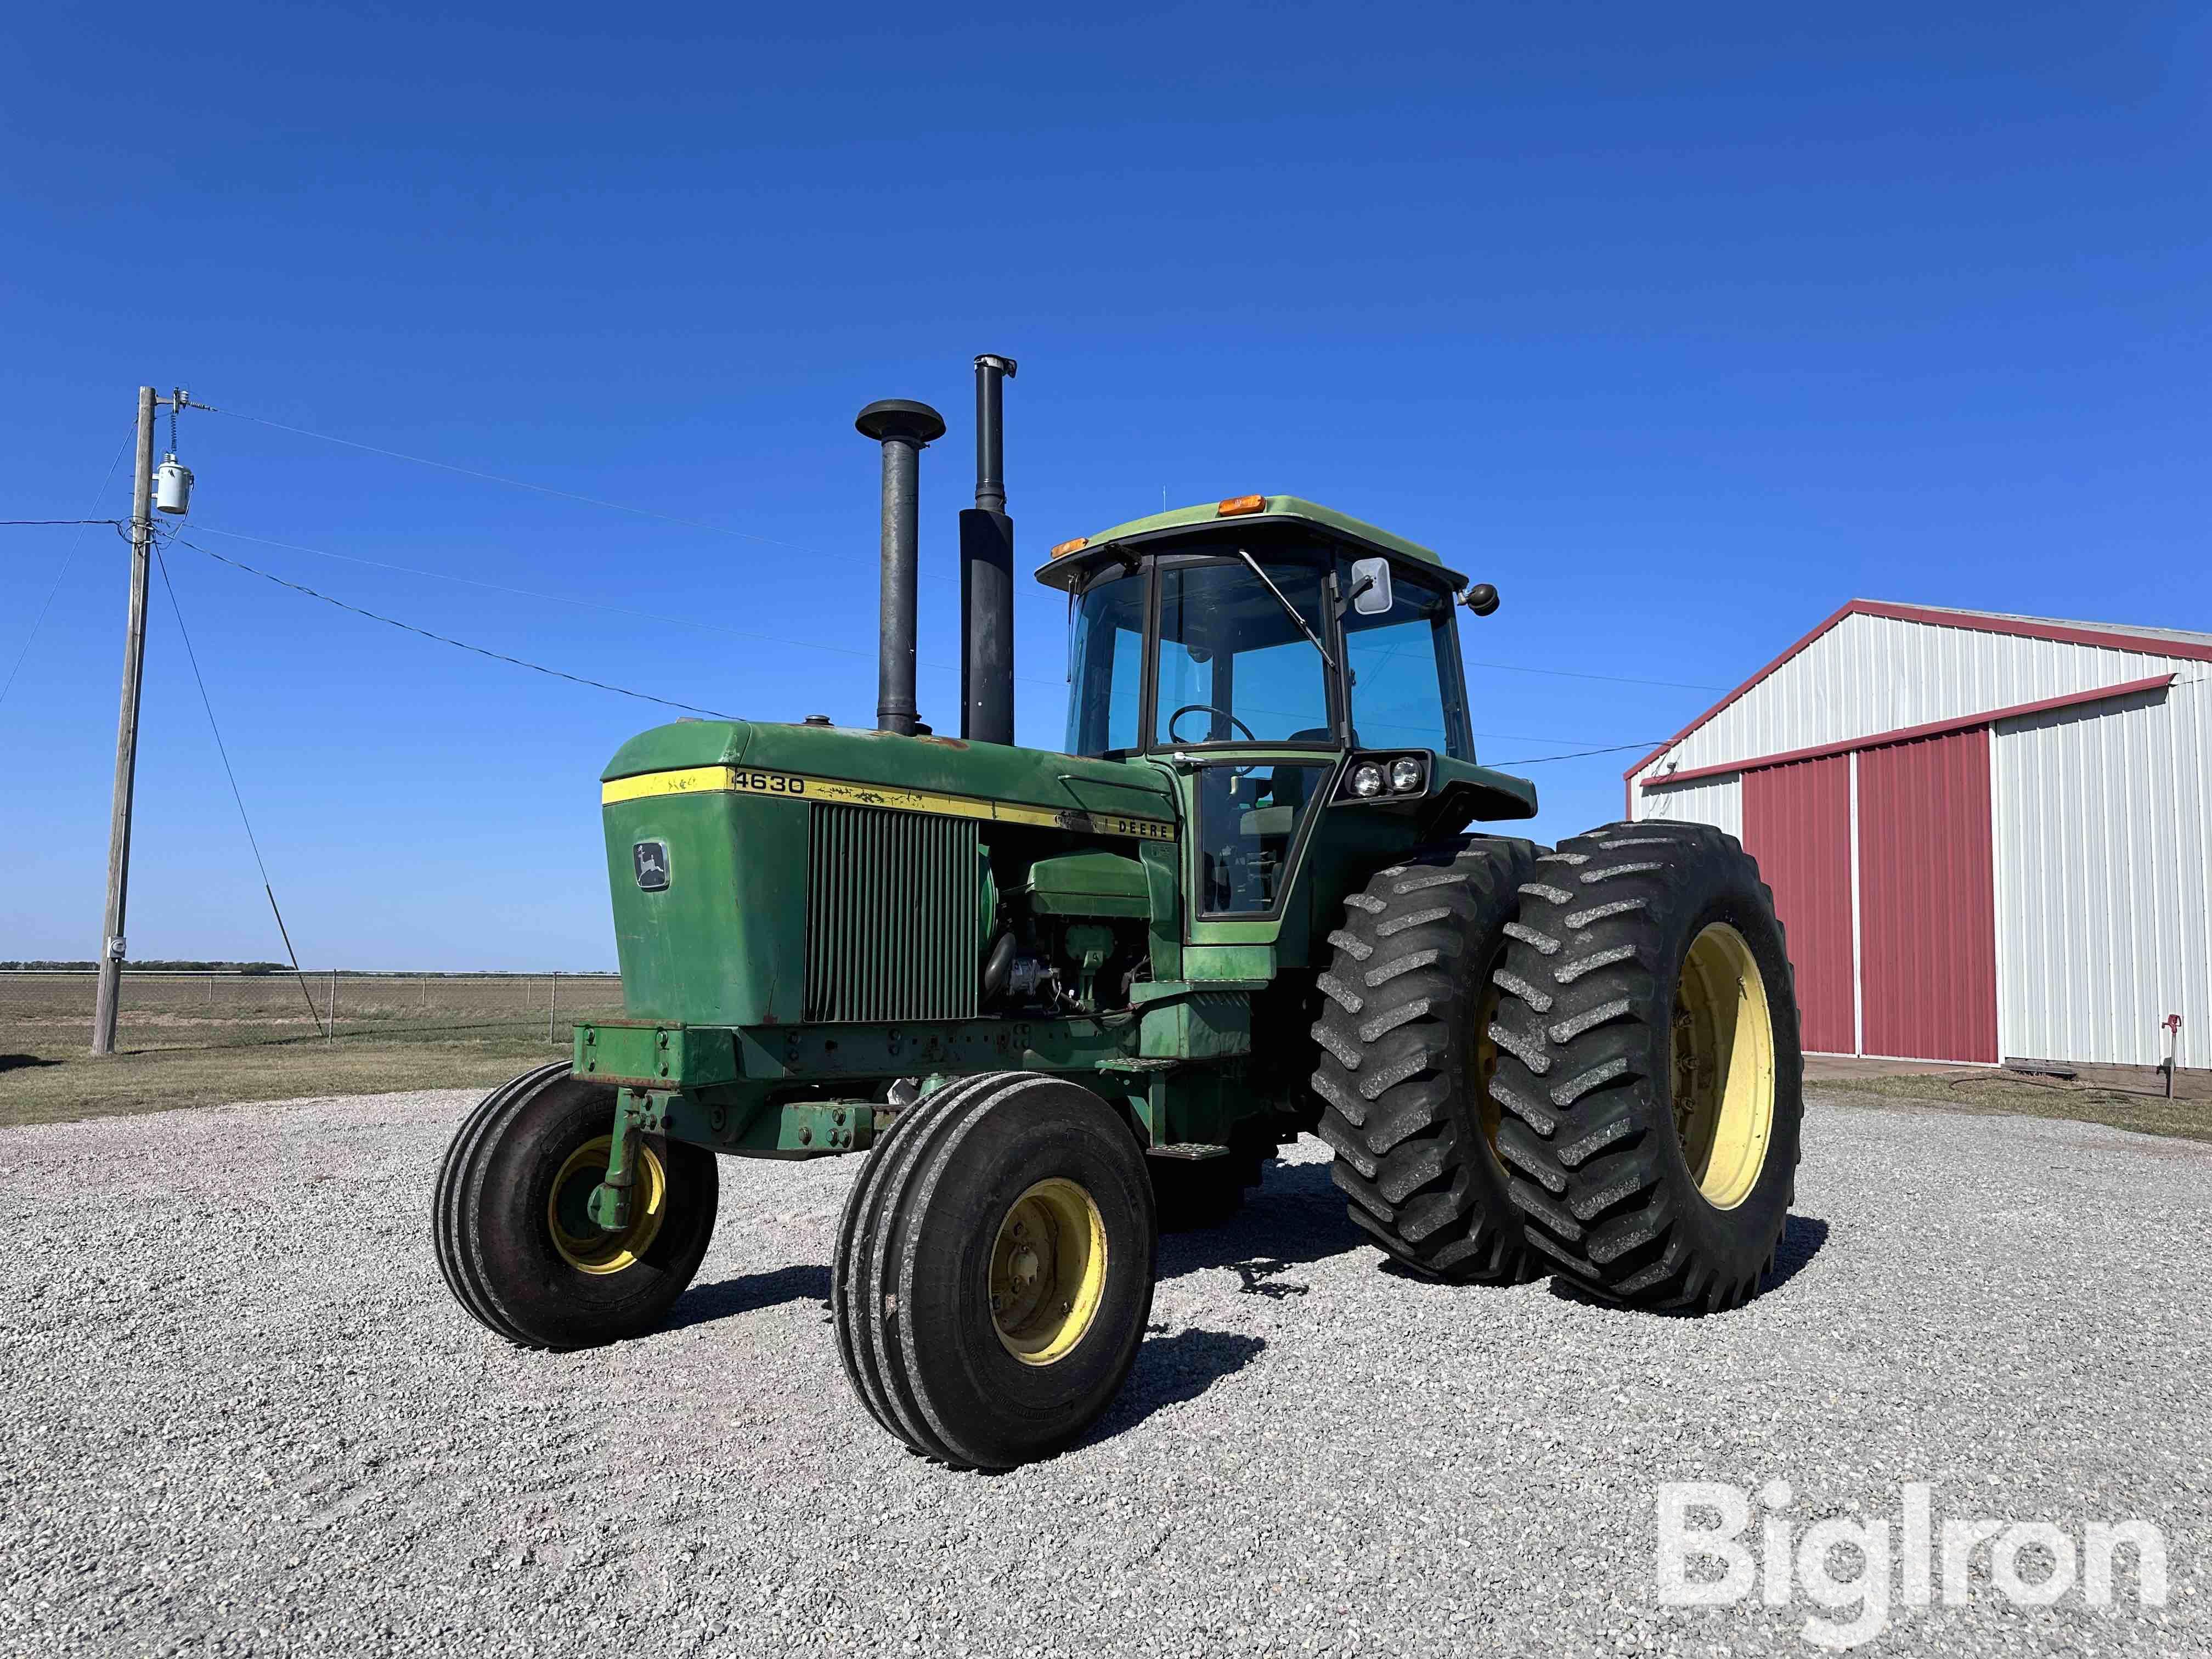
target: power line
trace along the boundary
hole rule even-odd
[[[240,411],[193,404],[193,408],[371,453],[562,499],[823,557],[860,558],[860,554],[829,554],[814,548],[676,514],[562,489],[298,427]],[[1705,690],[1725,690],[1727,686],[1597,674],[1472,660],[1468,665],[1503,671],[1624,684]],[[1017,586],[1016,595],[1041,600],[1046,597],[1028,586]],[[951,578],[925,571],[923,580],[943,581]]]
[[[618,511],[823,557],[817,550],[726,526],[557,489],[293,426],[232,410],[209,410],[234,418],[368,453],[610,510]]]
[[[741,718],[724,712],[672,700],[562,671],[447,636],[353,605],[204,548],[177,536],[178,544],[226,565],[360,617],[470,653],[574,684],[694,714],[726,720]]]
[[[1468,659],[1468,665],[1515,672],[1601,681],[1607,683],[1705,690],[1727,690],[1727,686],[1701,683],[1691,683],[1624,677]]]
[[[507,594],[766,642],[872,659],[875,651],[732,628],[690,617],[665,614],[537,590],[531,590],[442,572],[372,559],[220,529],[203,524],[194,526],[198,533],[211,533],[229,538],[427,579],[441,580]],[[943,672],[958,672],[955,665],[924,661],[919,665]],[[1018,676],[1024,683],[1063,686],[1064,680]]]
[[[153,550],[179,631],[226,775],[264,886],[264,890],[298,983],[319,1033],[324,1032],[324,1024],[307,986],[286,927],[248,815],[212,707],[166,562],[157,544]]]
[[[1530,757],[1523,757],[1491,762],[1486,761],[1483,764],[1504,767],[1528,765],[1620,752],[1626,750],[1656,747],[1658,740],[1648,740],[1554,755]]]
[[[9,527],[43,526],[59,526],[106,525],[119,528],[125,525],[125,520],[112,519],[74,519],[70,520],[0,520],[0,526]]]
[[[1529,734],[1511,734],[1476,731],[1470,734],[1478,738],[1510,742],[1569,743],[1583,744],[1592,743],[1596,740],[1555,738]],[[1630,744],[1621,747],[1634,747],[1639,745]],[[1589,752],[1604,752],[1599,750]]]
[[[173,538],[178,544],[225,565],[350,613],[441,643],[493,659],[575,684],[691,713],[722,719],[743,718],[720,711],[664,698],[568,672],[464,641],[362,608],[195,544],[179,535]],[[1559,755],[1522,758],[1496,763],[1501,765],[1534,764],[1655,746],[1657,740],[1643,740]],[[165,584],[168,579],[163,567]]]
[[[78,550],[82,544],[82,531],[70,539],[55,578],[4,684],[0,684],[0,703],[3,703],[31,650]],[[102,479],[98,494],[104,495],[117,468],[131,440],[127,433]],[[16,523],[73,523],[80,526],[100,524],[120,526],[120,520],[88,519],[71,521],[9,521]]]
[[[812,557],[860,558],[866,556],[846,553],[831,554],[811,547],[680,515],[568,491],[294,426],[242,412],[193,404],[191,407],[371,453],[587,505],[808,554]],[[951,579],[939,574],[924,572],[924,580],[944,582]]]

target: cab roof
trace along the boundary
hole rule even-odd
[[[1469,578],[1448,568],[1434,550],[1330,507],[1292,495],[1275,495],[1200,504],[1148,515],[1054,548],[1053,556],[1034,574],[1041,584],[1068,590],[1119,549],[1132,550],[1137,544],[1218,525],[1232,530],[1248,525],[1305,525],[1401,562],[1424,567],[1441,576],[1455,591],[1465,587]]]

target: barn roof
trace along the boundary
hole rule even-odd
[[[2021,632],[2033,636],[2066,640],[2082,633],[2196,644],[2212,648],[2212,633],[2138,624],[2118,624],[2052,618],[1956,607],[1891,605],[1879,606],[1872,601],[1854,601],[1846,611],[1855,608],[1878,610],[1884,614],[1926,613],[1918,619],[1934,622],[1948,617],[1968,617],[2022,626],[1997,631]],[[1971,627],[1972,623],[1954,623]]]
[[[1643,755],[1623,773],[1624,781],[1631,780],[1845,620],[1857,615],[2110,649],[2145,652],[2160,656],[2212,661],[2212,633],[2163,627],[2059,619],[1985,611],[1854,599],[1843,605],[1670,738]]]

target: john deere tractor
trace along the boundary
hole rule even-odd
[[[576,1027],[572,1055],[493,1091],[459,1127],[436,1181],[435,1252],[453,1294],[491,1330],[525,1346],[576,1350],[652,1330],[695,1275],[715,1224],[718,1157],[857,1159],[835,1243],[831,1306],[842,1366],[866,1409],[915,1450],[953,1466],[999,1468],[1053,1452],[1084,1431],[1123,1385],[1147,1326],[1158,1228],[1220,1219],[1286,1139],[1310,1132],[1328,1144],[1351,1219],[1407,1270],[1449,1282],[1509,1283],[1547,1272],[1620,1304],[1713,1314],[1753,1295],[1781,1237],[1799,1152],[1801,1050],[1785,943],[1753,859],[1719,830],[1688,823],[1610,823],[1547,848],[1489,829],[1535,813],[1534,787],[1477,763],[1457,635],[1460,610],[1486,617],[1498,599],[1425,547],[1305,499],[1249,494],[1158,514],[1056,545],[1036,578],[1071,602],[1070,693],[1061,751],[1012,744],[1012,535],[1000,476],[1003,357],[978,359],[978,505],[960,515],[964,640],[961,738],[920,723],[913,692],[918,453],[945,428],[927,404],[872,404],[857,422],[883,449],[883,625],[878,726],[679,720],[627,742],[601,775],[602,810],[626,1015]]]

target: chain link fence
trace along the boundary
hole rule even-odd
[[[118,1043],[132,1049],[212,1048],[368,1038],[478,1038],[511,1042],[542,1040],[549,1048],[565,1047],[574,1021],[622,1013],[622,988],[619,975],[564,974],[462,975],[319,972],[297,979],[289,975],[126,970],[121,977]],[[0,1048],[12,1033],[27,1038],[89,1033],[96,996],[96,973],[73,971],[0,971]]]

